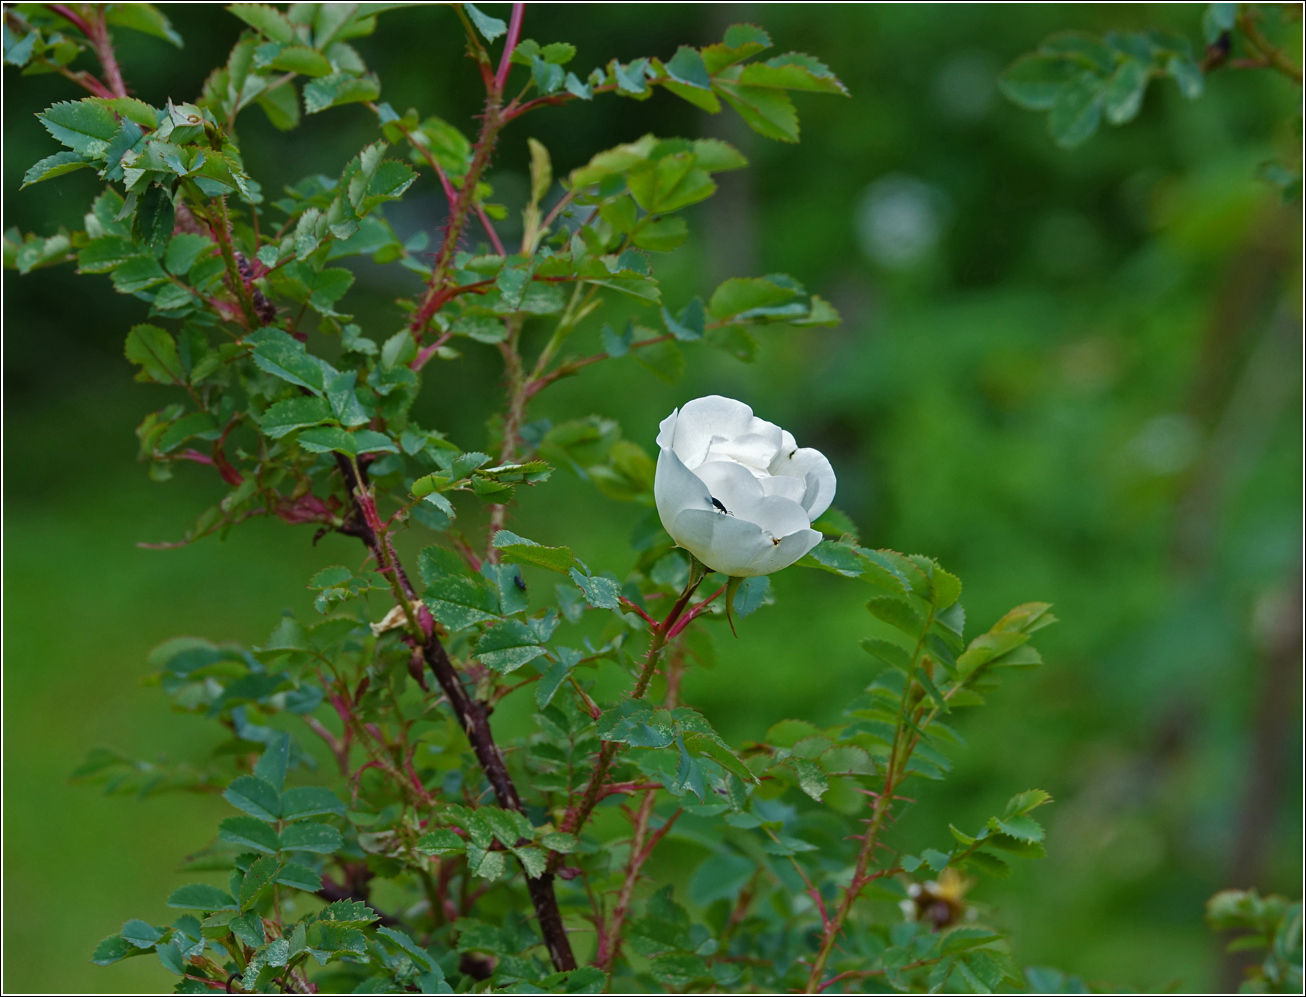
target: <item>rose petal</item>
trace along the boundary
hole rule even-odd
[[[743,574],[748,576],[770,574],[789,566],[803,556],[821,541],[823,535],[817,531],[807,528],[785,536],[777,543],[770,544],[770,549],[762,551],[747,567]]]
[[[690,472],[704,482],[711,495],[724,505],[726,511],[751,521],[753,517],[745,514],[743,510],[752,510],[764,497],[763,485],[747,468],[733,461],[719,460],[705,463]]]
[[[706,484],[688,469],[671,449],[661,449],[655,473],[654,490],[655,504],[664,527],[671,533],[671,527],[678,514],[685,509],[712,510],[711,495]]]
[[[783,435],[781,449],[769,466],[770,474],[796,478],[804,482],[804,496],[801,502],[812,521],[818,518],[829,506],[833,500],[836,489],[836,479],[832,468],[827,458],[817,450],[810,448],[798,448],[792,435],[785,431]]]
[[[767,554],[767,549],[777,546],[755,524],[717,512],[707,512],[695,509],[686,509],[679,514],[668,531],[679,545],[687,549],[710,569],[729,575],[747,576],[752,563]]]
[[[661,449],[672,448],[675,431],[678,421],[679,409],[676,409],[659,424],[659,432],[656,439],[657,446]]]
[[[691,400],[681,408],[674,427],[672,448],[691,471],[704,461],[713,442],[719,438],[720,442],[751,432],[752,410],[742,402],[716,395]]]
[[[760,484],[765,494],[783,497],[802,505],[806,489],[805,481],[792,477],[781,475],[769,475],[760,479]]]

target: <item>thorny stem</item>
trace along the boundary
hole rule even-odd
[[[1257,56],[1261,65],[1275,69],[1300,87],[1303,82],[1303,71],[1268,40],[1255,23],[1255,14],[1244,6],[1237,16],[1236,22],[1239,29],[1243,34],[1249,47]]]
[[[610,925],[604,933],[604,940],[607,944],[607,951],[598,953],[595,962],[606,972],[610,974],[619,956],[622,944],[622,930],[641,869],[652,853],[656,846],[669,831],[683,811],[679,809],[649,836],[648,827],[656,800],[657,792],[651,789],[646,792],[636,816],[625,877],[620,889]]]
[[[691,580],[666,618],[652,630],[652,634],[641,672],[631,693],[631,698],[637,700],[644,697],[668,639],[668,634],[679,618],[702,579],[702,574],[695,578],[691,575]],[[594,808],[602,797],[602,788],[612,761],[620,746],[620,742],[604,741],[599,755],[579,805],[571,810],[562,821],[561,831],[575,833],[586,824]],[[555,852],[550,855],[549,870],[555,870],[561,863],[562,856]]]
[[[867,874],[883,826],[891,811],[895,792],[915,743],[906,746],[904,736],[907,705],[915,669],[921,660],[925,637],[933,623],[934,611],[931,607],[914,650],[904,690],[882,791],[875,799],[871,817],[861,839],[862,843],[853,874],[833,915],[827,919],[823,916],[822,940],[805,989],[806,993],[820,993],[824,988],[821,981],[826,965],[845,922],[861,892],[875,877]]]
[[[409,578],[391,549],[387,538],[377,530],[380,523],[361,473],[349,458],[339,455],[337,459],[354,512],[341,531],[361,539],[380,566],[386,570],[397,598],[414,628],[413,640],[419,644],[424,659],[436,677],[490,784],[500,807],[524,813],[523,803],[507,769],[504,758],[493,738],[484,704],[470,697],[442,644],[427,611],[413,607],[420,604]],[[526,876],[527,886],[551,960],[558,971],[574,969],[576,964],[561,916],[554,891],[552,870],[538,877]]]
[[[95,19],[87,24],[83,30],[93,45],[106,77],[107,82],[115,97],[126,97],[128,92],[118,64],[104,11],[101,9]]]
[[[219,247],[226,268],[228,281],[238,302],[248,330],[253,331],[261,325],[254,307],[253,300],[240,269],[231,240],[230,225],[224,197],[217,197],[211,202],[210,209],[205,215],[205,219]]]

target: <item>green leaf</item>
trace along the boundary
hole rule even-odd
[[[183,39],[173,28],[167,17],[152,3],[128,3],[115,5],[105,8],[105,20],[108,24],[131,29],[166,40],[179,48],[183,48]]]
[[[168,907],[213,911],[238,909],[235,901],[230,894],[216,887],[206,884],[192,884],[178,888],[170,895],[167,902]]]
[[[1025,814],[1038,807],[1052,801],[1051,795],[1045,791],[1038,789],[1033,789],[1021,793],[1011,798],[1004,811],[1004,818]]]
[[[798,293],[794,288],[779,285],[766,278],[731,278],[722,283],[714,292],[708,304],[708,311],[717,319],[745,318],[776,306],[793,302]]]
[[[222,840],[244,848],[270,854],[277,852],[279,845],[278,836],[274,828],[264,821],[250,816],[227,817],[220,825],[218,837]]]
[[[1101,118],[1105,80],[1101,77],[1086,71],[1061,89],[1052,105],[1048,120],[1049,132],[1057,144],[1063,148],[1074,148],[1086,141],[1097,129]]]
[[[872,597],[867,604],[868,610],[879,619],[914,638],[921,635],[924,625],[924,621],[905,599],[886,595]]]
[[[114,235],[105,235],[89,241],[78,253],[78,269],[86,273],[99,273],[111,271],[129,259],[140,254],[140,248],[128,238]]]
[[[330,62],[324,55],[305,45],[289,45],[280,49],[265,66],[276,71],[297,73],[312,77],[321,77],[329,75],[333,70]]]
[[[879,638],[869,638],[862,641],[862,648],[884,663],[905,673],[911,669],[911,653],[899,644]]]
[[[345,814],[345,806],[332,791],[324,787],[309,786],[290,788],[281,796],[280,815],[284,820],[293,821],[304,817],[328,814],[339,816]]]
[[[1191,100],[1199,98],[1204,91],[1205,77],[1199,65],[1186,55],[1176,53],[1169,58],[1166,67],[1166,72],[1175,80],[1184,96]]]
[[[145,949],[152,948],[159,939],[163,937],[164,931],[138,919],[131,919],[124,923],[119,933],[122,938],[138,948]]]
[[[936,610],[942,611],[955,604],[959,599],[962,589],[962,583],[958,578],[935,564],[931,570],[931,601]]]
[[[56,103],[37,116],[48,132],[57,140],[78,154],[92,158],[102,157],[107,149],[107,145],[119,128],[113,113],[94,98],[85,98],[80,100]]]
[[[1044,834],[1044,828],[1033,818],[1023,814],[1000,818],[995,818],[990,821],[990,827],[1025,842],[1037,842],[1042,841]]]
[[[104,939],[97,945],[90,960],[96,965],[101,966],[110,965],[126,957],[141,954],[143,951],[119,935],[115,934]]]
[[[696,49],[686,46],[680,46],[672,58],[665,63],[667,74],[674,80],[685,85],[706,90],[711,89],[711,80],[701,55]]]
[[[279,884],[308,892],[315,893],[322,889],[321,877],[310,868],[296,863],[286,863],[278,873],[275,881]]]
[[[287,82],[263,92],[257,99],[257,103],[261,107],[273,126],[282,131],[291,130],[298,126],[301,120],[300,101],[293,82]]]
[[[1083,68],[1066,59],[1042,55],[1026,55],[1017,60],[998,78],[999,89],[1016,104],[1031,110],[1049,110],[1056,102],[1062,91],[1082,74]]]
[[[505,22],[497,18],[489,16],[480,11],[474,4],[464,2],[461,6],[486,41],[492,43],[499,37],[505,34],[507,30],[507,26]]]
[[[289,761],[290,747],[290,735],[282,732],[271,740],[253,770],[254,776],[262,779],[270,785],[279,793],[284,787],[285,777]]]
[[[279,869],[279,863],[274,856],[266,855],[255,860],[250,866],[243,879],[240,887],[239,902],[241,911],[248,911],[267,887],[271,886]]]
[[[297,429],[317,425],[334,417],[326,400],[318,397],[302,396],[274,403],[266,409],[260,420],[260,427],[265,435],[273,439],[278,439]]]
[[[81,168],[88,167],[93,164],[77,152],[62,151],[40,160],[26,171],[23,178],[23,187],[69,173]]]
[[[174,939],[165,944],[157,946],[155,951],[161,964],[169,971],[178,976],[183,976],[185,972],[185,962],[178,941]]]
[[[418,967],[435,976],[434,982],[438,985],[444,983],[444,976],[442,968],[429,952],[422,948],[403,931],[385,926],[381,926],[376,929],[378,934],[388,939],[409,956]],[[437,992],[433,990],[428,990],[423,986],[423,992]]]
[[[140,255],[130,258],[113,271],[113,281],[115,289],[119,294],[132,294],[167,282],[167,277],[156,260],[149,256]]]
[[[243,775],[234,780],[223,793],[224,798],[234,806],[261,820],[272,821],[278,819],[280,808],[280,795],[276,789],[264,779],[251,775]]]
[[[1150,77],[1148,67],[1133,59],[1125,59],[1116,69],[1107,84],[1103,94],[1103,109],[1107,119],[1112,125],[1119,125],[1134,119],[1139,112]]]
[[[233,918],[227,923],[231,932],[240,942],[251,947],[256,948],[266,944],[267,939],[261,915],[256,911],[252,911],[239,917]]]
[[[588,604],[596,608],[605,609],[619,609],[619,598],[621,589],[620,583],[613,579],[583,574],[574,566],[569,573],[571,578],[580,588]]]
[[[633,747],[654,748],[668,747],[675,742],[674,721],[667,710],[655,710],[644,703],[632,700],[624,700],[602,714],[597,721],[598,734],[605,741],[627,743]]]
[[[416,841],[415,848],[420,852],[430,855],[440,855],[459,854],[465,851],[465,840],[452,830],[446,829],[438,829],[424,835]]]
[[[332,107],[350,103],[372,101],[380,97],[380,83],[374,75],[356,76],[337,71],[327,76],[314,79],[303,87],[303,98],[305,113],[314,114]]]
[[[790,53],[773,58],[764,63],[753,63],[744,67],[738,78],[740,82],[754,86],[790,90],[808,91],[847,96],[849,92],[828,67],[815,58],[799,53]]]
[[[686,363],[683,353],[674,341],[664,341],[633,351],[632,354],[638,362],[662,381],[670,385],[676,384],[685,373]]]
[[[119,97],[115,98],[98,98],[99,102],[122,117],[140,126],[152,129],[157,128],[160,122],[159,113],[150,105],[141,100],[131,97]]]
[[[1238,3],[1209,3],[1202,17],[1202,24],[1204,39],[1208,45],[1215,44],[1223,33],[1233,31],[1238,7]]]
[[[212,254],[217,247],[211,239],[204,235],[183,233],[172,237],[168,244],[164,259],[165,267],[170,274],[181,276],[187,274],[203,253]]]
[[[186,384],[186,378],[178,356],[176,343],[171,334],[159,327],[147,324],[133,326],[127,337],[124,352],[127,359],[141,368],[136,380],[151,381],[167,384]]]
[[[547,547],[506,530],[500,530],[494,534],[493,546],[518,561],[543,567],[556,572],[567,573],[574,563],[574,556],[568,547]]]
[[[769,576],[755,576],[744,579],[739,585],[734,594],[732,607],[735,615],[741,618],[747,617],[763,605],[770,590]]]
[[[475,624],[497,619],[499,614],[498,597],[483,579],[462,575],[449,575],[433,581],[423,593],[423,600],[436,620],[452,631],[464,629]]]
[[[383,452],[398,453],[398,447],[386,434],[370,430],[356,430],[351,432],[335,427],[318,427],[302,431],[299,437],[299,444],[309,451],[320,453],[334,451],[350,456],[373,452]]]
[[[275,42],[291,43],[295,37],[293,27],[280,11],[267,4],[257,3],[238,3],[229,5],[227,10]]]
[[[323,365],[315,358],[308,354],[303,344],[282,330],[273,328],[265,328],[246,337],[246,342],[254,344],[253,360],[261,369],[293,384],[307,388],[318,396],[323,394],[325,377]]]
[[[318,822],[306,821],[289,825],[280,833],[280,846],[282,850],[293,851],[306,851],[325,854],[330,854],[340,849],[344,843],[337,828]]]
[[[510,673],[530,661],[546,653],[546,649],[540,645],[537,637],[530,627],[517,620],[507,620],[489,629],[478,641],[476,647],[476,657],[493,670],[501,674]]]
[[[766,87],[752,86],[736,82],[729,82],[718,77],[714,82],[714,88],[740,115],[752,130],[768,138],[795,144],[799,138],[799,127],[796,109],[786,92]]]

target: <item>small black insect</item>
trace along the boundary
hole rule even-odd
[[[711,501],[714,507],[723,513],[729,514],[729,510],[724,505],[721,501],[712,496]]]
[[[520,574],[515,574],[513,577],[514,583],[518,589],[524,592],[527,590],[527,586]]]

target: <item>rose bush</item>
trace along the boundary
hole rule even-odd
[[[794,563],[822,540],[822,534],[810,526],[832,503],[837,482],[829,461],[817,449],[799,447],[791,434],[774,424],[756,417],[745,403],[713,394],[690,401],[661,422],[657,442],[660,449],[655,478],[654,498],[662,524],[674,540],[710,569],[735,577],[767,575]]]

